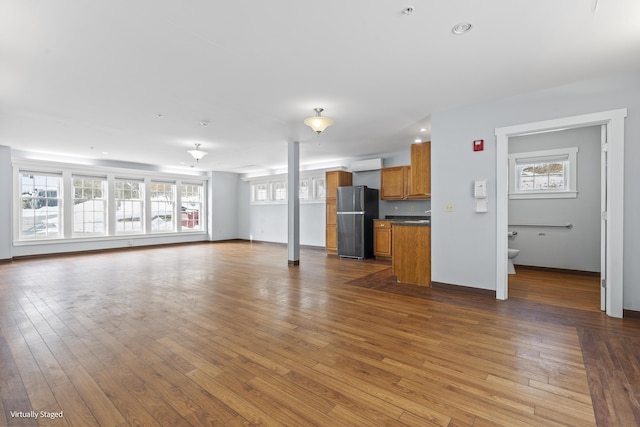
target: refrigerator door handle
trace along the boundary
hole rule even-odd
[[[338,215],[350,215],[363,214],[366,212],[362,211],[353,211],[351,212],[337,212]]]

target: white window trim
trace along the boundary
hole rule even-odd
[[[13,246],[24,246],[79,242],[118,240],[126,239],[151,238],[192,234],[207,234],[208,202],[208,183],[209,179],[205,176],[122,168],[28,159],[12,159],[14,191],[12,195],[13,205]],[[132,234],[115,234],[111,226],[114,202],[113,183],[117,179],[123,179],[138,180],[144,183],[144,193],[146,198],[150,193],[150,182],[157,182],[173,183],[177,186],[186,183],[194,184],[201,183],[204,188],[202,207],[203,230],[182,231],[178,220],[176,230],[169,232],[150,232],[150,220],[145,217],[146,227],[144,233]],[[15,202],[21,193],[19,175],[23,172],[28,172],[61,175],[62,179],[63,233],[62,237],[30,240],[21,240],[20,229],[21,204]],[[71,235],[72,226],[71,222],[72,216],[69,210],[73,207],[73,200],[71,188],[71,175],[79,175],[89,177],[107,177],[108,188],[107,201],[107,207],[109,226],[109,235],[102,235],[75,237]],[[144,204],[145,213],[150,214],[149,200],[145,199]]]
[[[267,177],[243,178],[244,181],[249,181],[250,189],[250,205],[264,205],[287,204],[291,189],[287,188],[287,198],[283,200],[275,200],[275,192],[274,183],[283,182],[287,183],[287,173],[272,175]],[[316,180],[321,179],[325,179],[325,170],[300,171],[300,181],[305,180],[309,180],[310,184],[310,199],[300,199],[300,204],[324,203],[326,197],[320,197],[317,195]],[[259,201],[255,200],[255,195],[252,187],[257,184],[267,184],[267,200],[263,201]],[[335,170],[335,168],[327,169],[328,170]],[[296,190],[299,192],[299,188]]]
[[[513,153],[508,155],[509,166],[508,169],[509,181],[508,197],[513,200],[524,199],[543,199],[566,198],[576,198],[578,193],[577,188],[577,159],[578,147],[568,147],[559,149],[545,150],[530,152]],[[567,157],[569,165],[567,178],[568,184],[568,189],[564,190],[526,191],[518,191],[516,183],[518,178],[516,175],[517,163],[521,163],[523,159],[534,161],[537,159],[542,160],[555,157]]]

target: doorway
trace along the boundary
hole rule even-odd
[[[599,280],[601,265],[601,228],[602,182],[601,163],[602,125],[596,125],[510,137],[508,145],[509,160],[508,242],[509,252],[518,251],[517,256],[510,261],[508,283],[511,297],[526,298],[535,296],[555,305],[567,302],[567,294],[580,295],[581,283],[587,292],[580,298],[575,298],[582,306],[592,310],[600,309]],[[515,269],[510,268],[512,263],[516,265]]]
[[[497,209],[496,228],[497,232],[496,257],[496,298],[503,300],[508,299],[508,271],[507,267],[508,231],[508,148],[509,138],[532,133],[597,125],[603,125],[603,135],[604,139],[603,150],[607,153],[603,158],[603,181],[606,185],[603,189],[607,195],[602,214],[604,237],[601,242],[602,276],[601,300],[603,309],[609,316],[622,318],[623,314],[623,246],[624,227],[623,220],[624,160],[624,119],[627,114],[626,109],[615,110],[500,128],[496,128],[496,197]]]

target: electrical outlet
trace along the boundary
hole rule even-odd
[[[394,211],[398,211],[398,207],[396,206],[394,206]]]
[[[448,212],[454,212],[454,204],[449,202],[445,206],[445,211]]]
[[[415,207],[413,206],[411,206],[410,209],[411,212],[415,212]]]

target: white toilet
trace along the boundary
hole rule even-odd
[[[513,261],[513,257],[514,258],[519,254],[520,250],[518,249],[513,249],[509,248],[508,251],[508,274],[514,274],[516,273]]]

